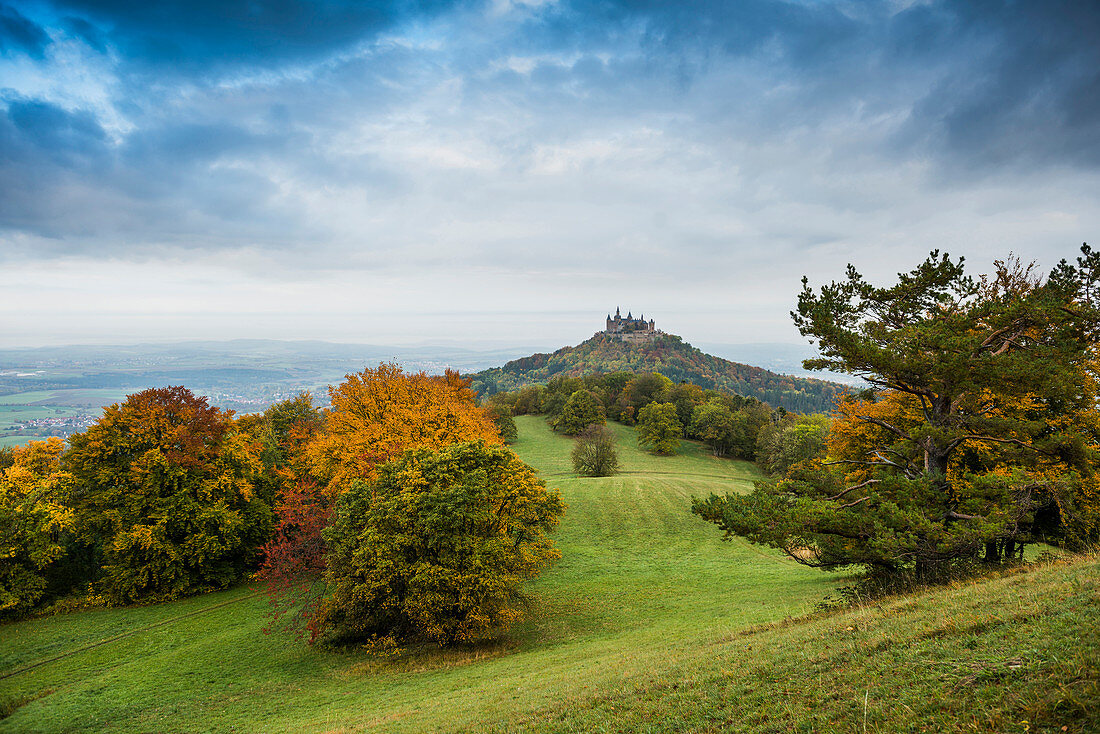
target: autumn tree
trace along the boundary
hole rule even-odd
[[[303,635],[316,610],[324,587],[319,578],[324,569],[325,547],[322,532],[330,524],[333,500],[312,475],[307,449],[324,425],[324,414],[313,405],[312,396],[306,391],[292,398],[275,403],[262,414],[242,417],[237,424],[260,444],[263,469],[257,483],[264,495],[272,497],[275,514],[274,532],[263,548],[263,560],[259,575],[271,604],[271,623],[267,629],[281,629]]]
[[[524,387],[517,391],[515,401],[512,407],[513,415],[537,414],[543,412],[542,403],[545,392],[545,388],[540,385],[531,385]]]
[[[638,420],[642,408],[654,402],[663,402],[674,385],[665,375],[654,372],[637,375],[625,384],[618,398],[618,404],[620,419],[631,426]]]
[[[891,287],[874,287],[850,265],[845,280],[812,290],[805,279],[794,321],[803,334],[818,341],[821,357],[806,362],[806,367],[846,372],[864,378],[873,389],[842,404],[829,440],[827,462],[797,465],[785,479],[761,484],[749,497],[713,497],[695,503],[694,510],[727,531],[784,550],[800,562],[829,569],[858,563],[885,577],[911,575],[924,580],[981,557],[993,563],[1018,553],[1025,543],[1056,539],[1073,545],[1095,537],[1100,523],[1100,430],[1097,418],[1096,342],[1100,326],[1100,256],[1085,245],[1076,264],[1060,263],[1045,279],[1018,261],[998,262],[993,276],[974,278],[964,274],[963,264],[937,252]]]
[[[619,469],[620,465],[613,433],[605,425],[591,424],[576,437],[571,456],[574,471],[583,476],[594,477],[604,477],[614,475]]]
[[[655,453],[663,455],[670,455],[676,453],[682,434],[682,427],[678,420],[676,408],[672,403],[651,403],[646,405],[639,411],[637,428],[639,444],[646,446]]]
[[[344,382],[330,390],[331,409],[326,413],[324,428],[308,448],[313,473],[334,496],[357,480],[373,480],[378,466],[399,456],[408,448],[440,448],[452,443],[479,440],[500,443],[499,435],[488,413],[477,406],[468,381],[451,369],[441,376],[431,376],[423,372],[406,374],[396,364],[382,364],[377,368],[347,375]]]
[[[14,616],[28,611],[42,599],[47,590],[50,570],[66,553],[65,536],[72,533],[75,526],[74,514],[70,505],[74,479],[70,474],[61,470],[60,457],[64,449],[64,442],[56,437],[44,441],[35,441],[12,449],[8,465],[0,471],[0,616]]]
[[[547,489],[536,473],[505,448],[480,441],[447,446],[438,450],[420,448],[379,467],[371,482],[355,481],[337,500],[334,524],[326,533],[329,546],[326,580],[329,588],[316,628],[334,637],[367,640],[372,647],[392,647],[411,639],[426,639],[442,645],[484,639],[509,626],[523,614],[524,602],[521,586],[560,556],[547,534],[556,525],[564,507],[558,493]]]
[[[602,424],[606,421],[602,404],[590,391],[581,389],[573,392],[564,405],[559,416],[554,422],[553,426],[555,430],[559,430],[568,435],[577,435],[593,424]]]
[[[253,441],[234,427],[231,412],[214,408],[182,386],[145,390],[105,409],[102,417],[85,432],[73,435],[63,463],[77,483],[75,502],[81,536],[99,550],[103,560],[103,587],[112,601],[162,600],[228,586],[257,561],[257,550],[271,532],[271,508],[255,493],[254,478],[261,469]]]
[[[282,420],[286,437],[279,445],[285,447],[286,463],[280,474],[280,498],[276,506],[278,524],[273,538],[265,547],[265,560],[261,571],[272,607],[272,627],[315,636],[327,546],[322,532],[330,525],[337,498],[355,482],[374,480],[378,467],[409,449],[421,447],[440,448],[451,443],[474,440],[499,443],[500,437],[489,413],[477,406],[468,381],[449,370],[443,376],[430,376],[423,372],[407,374],[394,364],[385,364],[347,376],[345,382],[329,390],[332,408],[321,415],[301,402],[275,405],[264,420],[276,428]]]

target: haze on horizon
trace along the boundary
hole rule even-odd
[[[645,314],[693,343],[801,342],[789,319],[804,273],[817,283],[841,277],[848,261],[876,281],[916,265],[932,247],[965,256],[977,273],[1011,251],[1048,269],[1100,229],[1100,5],[1090,0],[1042,2],[906,0],[860,3],[820,0],[650,3],[621,0],[481,0],[417,3],[28,0],[0,8],[0,346],[244,338],[311,339],[378,344],[508,340],[551,347],[586,339],[616,306]]]

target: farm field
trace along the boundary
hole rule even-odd
[[[1084,732],[1097,730],[1100,671],[1100,564],[1094,557],[800,620],[841,581],[740,541],[722,542],[719,531],[688,513],[690,495],[746,490],[757,473],[752,464],[711,458],[699,445],[685,443],[680,457],[653,457],[636,450],[633,430],[613,424],[626,471],[608,479],[576,479],[568,461],[571,440],[553,434],[539,417],[519,417],[516,451],[562,493],[569,507],[555,536],[564,558],[528,589],[536,602],[528,620],[496,643],[444,651],[429,647],[384,661],[358,652],[316,650],[283,635],[263,635],[267,601],[247,586],[164,605],[84,612],[0,626],[0,715],[0,732],[129,731],[573,731],[1026,731]]]
[[[42,440],[51,435],[66,436],[74,430],[70,424],[56,425],[59,421],[80,416],[99,417],[103,407],[125,399],[124,391],[113,389],[60,389],[56,390],[40,390],[0,395],[0,447],[18,445],[34,440]],[[38,421],[45,424],[28,427],[19,421]]]

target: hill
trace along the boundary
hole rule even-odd
[[[479,395],[486,396],[531,384],[545,383],[557,374],[574,377],[587,374],[623,371],[636,373],[659,372],[675,382],[686,381],[707,388],[727,391],[761,400],[774,406],[801,413],[830,411],[838,395],[848,388],[842,385],[822,380],[777,374],[761,368],[733,362],[705,353],[672,334],[660,334],[648,341],[637,343],[624,342],[602,332],[576,346],[563,348],[551,353],[538,353],[508,362],[502,367],[487,369],[472,375],[474,388]]]
[[[814,605],[831,592],[838,580],[736,539],[730,542],[688,512],[691,494],[747,490],[758,471],[748,463],[713,458],[698,444],[686,443],[680,456],[659,458],[638,451],[630,429],[614,424],[625,473],[602,479],[577,478],[569,471],[572,440],[552,433],[540,417],[520,416],[517,452],[563,494],[569,508],[556,537],[564,558],[528,589],[535,603],[530,618],[499,643],[451,649],[425,648],[391,659],[370,658],[360,650],[326,651],[262,631],[266,600],[247,586],[161,605],[81,612],[15,623],[0,628],[0,732],[133,731],[383,731],[387,732],[484,731],[638,732],[737,731],[758,734],[793,731],[1088,732],[1100,730],[1100,558],[1086,557],[982,582],[956,585],[828,614],[812,614]]]

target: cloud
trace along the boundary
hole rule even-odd
[[[22,52],[35,59],[41,60],[44,56],[45,50],[50,41],[48,34],[38,25],[20,13],[16,9],[5,4],[0,4],[0,55],[10,56],[15,53]]]
[[[153,66],[158,74],[206,74],[213,70],[242,65],[276,67],[283,63],[319,57],[374,36],[410,18],[430,16],[452,4],[447,2],[358,2],[354,0],[166,0],[159,2],[135,3],[124,0],[55,0],[54,8],[75,18],[83,34],[91,28],[132,62]]]
[[[983,262],[1012,249],[1027,257],[1088,238],[1100,222],[1098,155],[1096,13],[1091,3],[913,2],[598,2],[393,4],[295,3],[185,3],[58,2],[26,20],[51,39],[0,62],[0,183],[0,253],[9,272],[66,261],[78,275],[100,262],[101,284],[122,260],[147,273],[151,284],[180,270],[176,262],[217,263],[219,280],[200,300],[231,310],[236,298],[261,310],[285,308],[278,295],[291,282],[302,300],[413,312],[493,307],[527,295],[549,308],[596,307],[614,288],[640,294],[645,311],[720,308],[710,328],[721,329],[738,309],[784,320],[801,273],[833,278],[849,259],[883,277],[910,266],[935,245]]]

